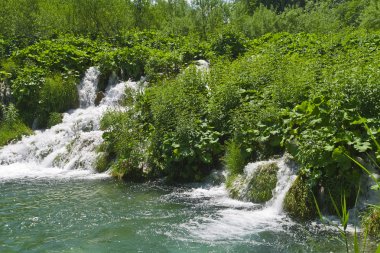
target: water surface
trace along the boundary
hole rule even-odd
[[[220,185],[216,187],[193,185],[171,187],[160,183],[133,184],[118,182],[111,179],[89,179],[85,180],[63,179],[19,179],[0,182],[0,252],[344,252],[343,246],[334,233],[318,231],[316,227],[310,228],[296,223],[283,215],[268,220],[257,205],[229,199]]]

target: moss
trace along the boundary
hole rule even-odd
[[[273,197],[272,191],[276,187],[277,181],[277,172],[279,168],[276,163],[270,163],[259,167],[255,174],[253,176],[249,183],[249,189],[247,195],[247,199],[252,202],[259,203],[263,203],[269,200]]]
[[[55,125],[62,123],[63,117],[64,116],[60,113],[56,112],[53,112],[49,114],[48,122],[47,123],[47,127],[50,128]]]
[[[369,209],[365,214],[362,219],[362,225],[365,230],[368,234],[368,235],[373,237],[379,240],[380,238],[380,206],[374,206],[369,208]]]
[[[269,200],[273,197],[272,192],[276,185],[277,181],[277,172],[279,168],[276,163],[270,163],[259,166],[252,176],[244,174],[230,174],[227,179],[226,184],[226,188],[228,189],[229,193],[232,198],[244,200],[249,201],[256,203],[263,203]]]
[[[316,207],[313,199],[313,195],[312,191],[305,181],[305,178],[298,176],[297,178],[287,193],[285,197],[284,204],[284,209],[291,217],[295,219],[304,221],[305,220],[309,220],[315,218],[317,215]]]
[[[11,124],[8,124],[4,122],[0,124],[0,147],[5,145],[14,140],[19,140],[24,135],[28,135],[32,134],[32,130],[26,126],[26,125],[21,122],[18,121]]]
[[[104,172],[108,169],[109,163],[107,154],[104,152],[99,152],[95,164],[95,168],[97,172]]]
[[[241,193],[244,183],[244,181],[242,175],[232,174],[230,174],[227,178],[226,183],[226,187],[228,191],[231,198],[237,199],[241,199]]]

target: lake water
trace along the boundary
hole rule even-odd
[[[265,217],[265,213],[260,213],[260,207],[253,204],[229,199],[223,187],[203,185],[167,186],[161,183],[132,184],[120,182],[105,178],[101,179],[38,179],[6,180],[0,182],[0,252],[264,252],[344,252],[344,245],[339,240],[337,233],[324,231],[316,226],[297,224],[282,214],[277,217]]]
[[[137,82],[125,82],[110,84],[100,105],[96,106],[94,100],[96,96],[99,71],[92,66],[86,73],[84,78],[78,87],[81,108],[64,113],[62,123],[43,131],[37,131],[32,135],[0,149],[0,252],[177,252],[254,252],[258,253],[297,252],[345,252],[345,247],[337,231],[315,223],[301,224],[293,221],[282,212],[282,203],[284,195],[294,179],[294,172],[281,159],[277,161],[281,169],[277,175],[278,181],[272,200],[262,205],[230,199],[223,184],[199,184],[168,186],[161,182],[134,184],[113,180],[106,174],[96,174],[92,169],[97,156],[96,149],[103,141],[99,123],[102,116],[107,110],[126,110],[117,103],[123,97],[125,88],[136,90],[142,89]],[[247,176],[257,169],[257,163],[246,165]]]

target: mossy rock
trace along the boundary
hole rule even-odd
[[[364,229],[368,234],[369,236],[373,237],[378,240],[380,239],[380,206],[373,206],[375,207],[370,207],[369,209],[363,217],[362,220],[362,225]]]
[[[234,174],[227,176],[226,185],[226,187],[229,193],[229,196],[234,199],[242,199],[242,195],[241,193],[244,187],[244,180],[242,175]]]
[[[297,220],[305,221],[306,220],[310,220],[317,217],[317,212],[316,207],[314,201],[312,190],[306,183],[305,178],[298,176],[291,187],[287,193],[285,197],[284,204],[284,210],[293,218]]]
[[[55,112],[53,112],[49,114],[49,116],[47,124],[47,128],[51,128],[51,127],[56,125],[62,123],[63,119],[63,115],[61,113]]]
[[[108,153],[103,152],[99,152],[97,156],[97,158],[95,164],[95,170],[100,173],[104,172],[108,169],[109,165],[109,158],[107,154]]]
[[[250,201],[256,203],[263,203],[269,200],[273,197],[272,191],[276,187],[277,181],[277,173],[279,168],[276,163],[271,163],[260,166],[254,174],[248,185],[248,190],[246,198]]]
[[[226,183],[226,187],[231,198],[254,202],[255,203],[263,203],[269,200],[273,197],[272,192],[276,186],[277,182],[277,173],[279,168],[275,162],[272,163],[264,164],[258,167],[251,175],[243,174],[232,174],[228,176]]]

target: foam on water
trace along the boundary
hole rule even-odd
[[[194,188],[181,194],[185,198],[202,200],[198,205],[203,205],[208,208],[215,208],[213,215],[203,216],[197,216],[181,225],[190,235],[198,240],[209,241],[222,241],[226,239],[233,240],[244,240],[245,237],[256,233],[267,231],[282,231],[288,228],[294,224],[282,211],[282,204],[286,193],[295,179],[295,172],[290,166],[286,164],[285,159],[282,158],[277,160],[273,160],[248,164],[245,168],[245,175],[252,175],[257,168],[266,163],[277,163],[279,169],[277,175],[277,185],[273,192],[273,198],[263,205],[259,204],[231,199],[224,184],[206,188]]]
[[[95,67],[88,69],[83,79],[78,88],[81,108],[64,113],[62,123],[42,131],[35,131],[34,135],[25,137],[20,141],[6,146],[0,150],[0,179],[30,178],[51,177],[61,178],[72,177],[81,177],[85,176],[94,177],[93,166],[97,156],[96,149],[102,142],[102,132],[99,128],[101,118],[105,111],[112,109],[116,110],[121,108],[118,103],[124,94],[125,87],[136,88],[136,83],[128,81],[116,84],[107,88],[105,96],[98,107],[94,105],[97,89],[98,77],[100,73]]]

